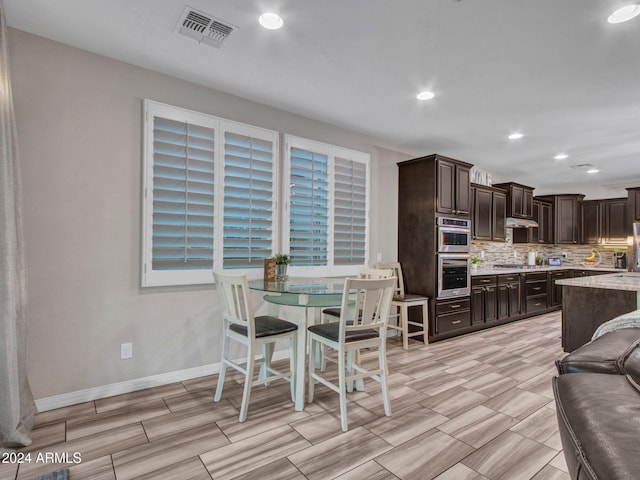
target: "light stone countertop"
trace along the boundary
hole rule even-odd
[[[572,278],[568,279],[561,279],[556,281],[557,285],[580,287],[594,288],[615,290],[640,292],[640,273],[622,272],[608,275],[602,275]]]
[[[558,267],[545,265],[545,266],[526,267],[514,268],[496,268],[491,265],[484,266],[480,265],[477,271],[472,271],[470,276],[494,275],[520,273],[529,273],[553,271],[580,270],[588,270],[600,272],[611,272],[626,273],[626,270],[617,269],[610,267],[597,267],[575,266],[571,266],[567,265]]]

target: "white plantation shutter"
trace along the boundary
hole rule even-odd
[[[341,158],[336,156],[334,166],[334,265],[366,265],[367,201],[367,163]]]
[[[153,223],[152,269],[160,270],[211,269],[213,264],[214,168],[215,132],[211,129],[159,117],[153,117]]]
[[[223,263],[225,269],[256,267],[263,268],[263,259],[272,256],[273,251],[274,169],[273,161],[275,139],[262,139],[226,131],[224,135],[224,240]]]
[[[285,202],[288,206],[286,219],[283,245],[291,257],[292,274],[347,275],[357,273],[357,266],[365,265],[368,261],[369,225],[369,154],[320,143],[286,134],[285,141],[287,150],[285,170]]]
[[[213,283],[213,269],[246,269],[245,273],[250,274],[250,268],[263,268],[263,259],[272,256],[275,249],[274,224],[277,214],[276,205],[277,171],[278,133],[159,103],[145,100],[145,118],[142,286],[181,285]]]
[[[328,180],[328,156],[310,151],[292,147],[290,152],[289,237],[289,252],[292,264],[298,266],[320,266],[327,265],[328,249],[328,223],[329,203]]]

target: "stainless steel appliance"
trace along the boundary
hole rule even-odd
[[[466,296],[470,295],[470,286],[471,282],[470,273],[470,258],[468,254],[440,253],[438,256],[438,287],[437,298],[439,299]]]
[[[441,217],[437,217],[437,240],[438,252],[453,253],[469,253],[471,237],[470,220],[464,219]]]
[[[630,270],[634,272],[640,272],[640,223],[633,223],[633,231],[632,254],[632,261]]]
[[[627,254],[623,252],[614,252],[614,264],[615,268],[620,269],[626,269],[627,267]]]

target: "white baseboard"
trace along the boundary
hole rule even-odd
[[[220,363],[216,363],[145,377],[91,388],[43,398],[37,399],[35,401],[38,412],[42,412],[118,395],[188,380],[205,376],[216,374],[220,371]],[[285,350],[274,351],[273,360],[280,360],[289,358],[289,352]],[[239,358],[237,362],[243,362]]]

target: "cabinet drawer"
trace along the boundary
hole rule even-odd
[[[471,282],[472,287],[480,286],[489,285],[493,284],[494,286],[497,282],[497,277],[495,276],[476,276],[472,277]]]
[[[470,310],[457,312],[439,315],[436,316],[436,334],[441,334],[453,331],[467,328],[471,326],[471,321]]]
[[[436,307],[436,315],[443,314],[454,312],[469,310],[470,308],[470,302],[469,298],[463,298],[455,300],[443,302],[437,302]]]
[[[526,273],[526,280],[527,282],[531,281],[535,281],[546,280],[547,276],[547,272],[540,272],[538,273]]]
[[[562,278],[566,278],[569,276],[569,272],[565,271],[561,271],[557,272],[553,272],[551,276],[555,279]]]
[[[547,293],[547,283],[546,279],[543,281],[537,281],[533,282],[527,281],[526,284],[526,296],[528,297]]]
[[[543,295],[527,297],[526,302],[526,313],[534,312],[540,310],[545,310],[547,307],[547,295],[543,293]]]
[[[499,275],[498,278],[498,283],[501,284],[518,282],[520,278],[519,274],[511,274],[507,275]]]

